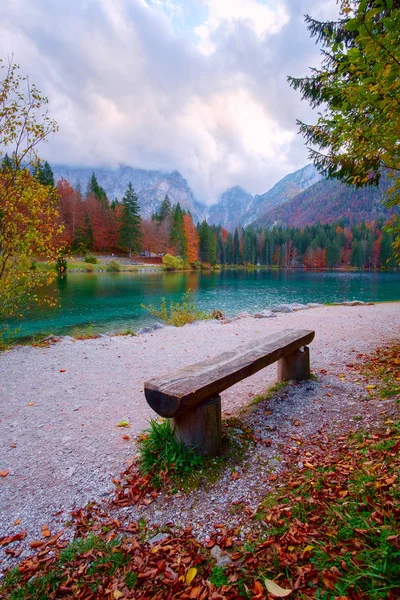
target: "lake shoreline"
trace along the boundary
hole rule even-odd
[[[59,335],[52,333],[47,333],[32,339],[23,340],[19,340],[14,343],[6,344],[3,350],[0,345],[0,352],[8,351],[20,347],[48,347],[53,344],[59,343],[64,340],[83,341],[100,338],[125,337],[133,337],[153,334],[157,331],[167,328],[180,329],[177,327],[156,321],[155,322],[136,331],[130,330],[118,332],[106,332],[98,334],[94,333],[83,333],[77,336],[71,335]],[[359,306],[367,306],[391,304],[400,304],[400,300],[394,301],[393,300],[370,302],[366,302],[356,300],[352,301],[325,303],[317,303],[313,306],[305,303],[304,308],[299,308],[300,305],[294,304],[293,313],[304,310],[311,310],[322,307]],[[245,318],[254,318],[258,319],[271,318],[270,316],[261,316],[261,312],[271,312],[270,307],[255,313],[250,313],[245,310],[233,315],[225,316],[221,319],[212,317],[195,321],[184,326],[191,326],[209,321],[218,321],[224,324],[230,323]],[[290,314],[290,311],[276,311],[275,316],[282,313]],[[290,303],[284,306],[291,306]]]
[[[260,269],[224,269],[220,271],[164,272],[158,268],[153,270],[146,267],[145,271],[132,273],[69,273],[40,292],[39,299],[49,298],[53,307],[47,307],[45,303],[26,312],[23,319],[11,319],[7,322],[8,330],[3,337],[15,342],[41,339],[50,335],[80,337],[95,334],[118,333],[130,330],[135,332],[154,323],[154,319],[146,308],[151,305],[158,310],[164,297],[168,304],[180,305],[188,291],[192,292],[190,298],[201,312],[208,313],[217,310],[230,317],[245,310],[252,313],[264,310],[281,303],[339,303],[350,300],[371,301],[400,301],[400,273],[390,272],[355,272]]]

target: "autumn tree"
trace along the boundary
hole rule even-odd
[[[184,234],[186,241],[187,255],[187,259],[190,264],[192,264],[199,260],[199,235],[197,230],[189,213],[185,213],[183,216],[183,222]]]
[[[20,74],[18,65],[11,61],[7,64],[0,60],[0,72],[2,76],[0,83],[0,157],[1,161],[0,180],[0,320],[20,314],[24,307],[37,300],[36,290],[38,286],[51,281],[56,273],[29,268],[31,260],[37,255],[50,258],[56,258],[57,250],[55,235],[57,228],[57,198],[54,187],[42,184],[32,173],[38,163],[37,146],[51,134],[57,131],[57,124],[49,116],[46,109],[48,101],[27,78]]]
[[[393,185],[388,197],[388,205],[400,205],[400,156],[399,147],[400,113],[400,5],[397,0],[341,0],[341,17],[335,22],[320,22],[305,16],[309,31],[323,46],[323,61],[320,69],[313,69],[309,76],[302,78],[289,78],[290,85],[302,92],[302,98],[308,101],[313,108],[320,108],[319,117],[316,124],[312,125],[299,122],[300,131],[305,137],[310,156],[318,170],[327,175],[359,187],[369,185],[378,184],[385,169],[393,179]],[[400,224],[398,218],[395,225],[390,227],[397,230],[397,249],[400,256]]]
[[[132,254],[132,251],[137,252],[141,249],[142,236],[140,210],[138,197],[133,188],[132,184],[130,182],[122,200],[122,207],[121,214],[119,218],[119,233],[118,244],[128,252],[130,258]]]

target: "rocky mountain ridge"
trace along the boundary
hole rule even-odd
[[[383,183],[379,188],[358,189],[346,186],[339,182],[326,180],[318,173],[313,165],[309,164],[293,173],[287,175],[264,194],[253,195],[239,186],[230,187],[220,195],[215,204],[208,206],[197,200],[187,182],[178,171],[168,173],[157,170],[137,169],[123,165],[117,169],[85,167],[74,167],[63,165],[52,165],[56,182],[63,176],[73,187],[80,186],[85,193],[89,179],[94,171],[100,185],[104,188],[110,200],[116,198],[120,201],[130,181],[139,196],[142,217],[149,218],[156,212],[167,193],[173,205],[179,202],[182,208],[191,212],[195,222],[206,220],[210,225],[221,225],[231,232],[239,225],[246,226],[251,224],[270,227],[275,225],[303,227],[320,221],[328,223],[343,218],[355,223],[365,220],[375,220],[379,218],[387,218],[389,214],[382,206],[383,195],[387,186]]]
[[[121,200],[130,182],[138,195],[141,209],[141,213],[144,218],[150,218],[153,213],[157,211],[163,199],[167,193],[173,205],[179,203],[186,210],[190,211],[195,221],[202,221],[205,217],[206,207],[196,200],[187,182],[178,171],[167,173],[156,170],[137,169],[127,166],[122,166],[117,169],[90,167],[73,167],[65,165],[52,165],[55,180],[65,179],[75,188],[79,185],[84,194],[93,171],[100,185],[106,192],[110,200],[116,199]]]

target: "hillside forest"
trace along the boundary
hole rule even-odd
[[[371,269],[392,268],[396,266],[392,245],[392,235],[384,230],[384,220],[352,224],[348,216],[335,223],[319,223],[298,228],[239,226],[232,233],[217,225],[210,225],[205,221],[196,225],[190,213],[181,208],[179,204],[172,206],[167,195],[158,210],[150,219],[141,219],[138,197],[130,184],[121,201],[114,200],[110,202],[94,173],[86,190],[74,189],[65,179],[61,179],[56,186],[60,218],[63,228],[62,243],[73,252],[125,252],[130,255],[144,252],[148,255],[170,255],[179,259],[169,264],[172,268],[199,268],[203,265],[260,265],[285,268],[348,268]],[[55,186],[50,166],[45,162],[37,174],[43,184]]]

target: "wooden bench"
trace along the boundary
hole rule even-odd
[[[194,365],[183,368],[172,374],[149,381],[144,384],[145,396],[150,407],[160,416],[173,419],[176,438],[182,440],[186,446],[194,447],[197,452],[205,456],[216,456],[221,448],[221,400],[219,393],[278,360],[278,381],[287,380],[302,380],[310,378],[309,344],[314,338],[316,332],[308,330],[285,330],[269,336],[261,341],[253,342]]]

